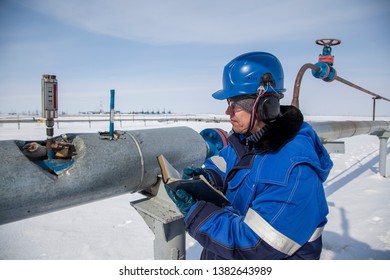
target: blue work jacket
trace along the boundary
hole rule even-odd
[[[317,135],[309,124],[303,122],[296,134],[276,151],[257,151],[253,149],[243,156],[240,150],[244,145],[236,134],[229,138],[229,145],[220,151],[218,161],[212,158],[205,161],[205,169],[213,180],[225,185],[225,193],[231,204],[224,207],[218,207],[208,202],[198,201],[190,210],[184,219],[188,233],[193,237],[203,246],[202,259],[319,259],[322,248],[321,233],[327,221],[328,208],[323,186],[332,166],[332,161]],[[227,183],[227,177],[233,174]],[[221,157],[225,163],[221,164]]]

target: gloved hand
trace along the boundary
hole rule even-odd
[[[189,179],[197,176],[202,175],[207,178],[208,178],[207,172],[204,169],[195,167],[193,166],[188,166],[190,167],[185,167],[183,171],[183,179]]]
[[[182,189],[180,189],[175,192],[171,189],[165,185],[165,188],[168,194],[168,195],[176,205],[180,212],[185,216],[188,212],[192,206],[192,205],[196,203],[196,202],[193,198],[189,193]]]

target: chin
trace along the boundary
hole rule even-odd
[[[244,134],[248,131],[245,129],[240,129],[233,127],[232,126],[232,130],[236,133],[240,134]]]

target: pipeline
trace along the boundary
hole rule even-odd
[[[343,121],[339,122],[335,121],[329,121],[325,122],[317,122],[311,123],[314,129],[321,139],[325,145],[333,140],[355,136],[364,134],[377,136],[379,139],[379,173],[382,177],[386,177],[387,148],[387,143],[390,136],[390,122],[384,121]],[[343,141],[338,143],[344,145]]]
[[[349,86],[366,93],[372,96],[376,99],[381,99],[390,102],[390,99],[384,97],[380,95],[374,93],[357,85],[342,78],[338,76],[336,76],[335,79],[336,80]]]
[[[375,121],[375,101],[378,99],[384,100],[390,102],[390,99],[374,93],[368,90],[338,76],[336,71],[333,67],[334,58],[331,54],[332,49],[331,46],[337,45],[341,43],[341,41],[337,39],[320,39],[316,40],[316,44],[323,46],[323,52],[319,56],[319,61],[315,64],[308,63],[303,65],[298,72],[294,85],[293,97],[292,100],[291,105],[299,109],[299,96],[301,83],[303,76],[307,69],[312,69],[312,73],[314,77],[321,79],[327,82],[331,82],[336,80],[353,88],[373,96],[373,121]]]
[[[310,122],[310,123],[322,141],[324,142],[341,139],[364,134],[371,135],[376,135],[378,136],[387,131],[390,131],[390,122],[386,121],[326,121],[322,122]]]
[[[317,72],[321,72],[321,68],[319,66],[309,63],[307,63],[302,66],[298,72],[294,85],[294,88],[292,101],[291,105],[296,106],[294,107],[299,108],[299,96],[301,83],[304,73],[305,75],[306,70],[311,69]],[[384,97],[380,95],[374,93],[357,85],[338,76],[334,76],[336,77],[334,79],[342,83],[361,91],[371,95],[372,96],[376,99],[381,99],[390,102],[390,99]]]
[[[76,153],[73,164],[58,175],[52,174],[30,161],[22,152],[20,148],[26,142],[12,140],[0,141],[0,153],[2,157],[2,163],[0,167],[0,224],[3,224],[87,203],[127,193],[132,193],[148,190],[158,183],[158,177],[160,170],[156,159],[156,155],[163,154],[179,170],[191,165],[201,166],[205,159],[225,146],[227,135],[220,130],[206,129],[199,134],[190,128],[186,127],[176,127],[123,132],[117,140],[104,140],[97,134],[92,133],[68,135],[75,147]],[[385,133],[390,131],[390,122],[384,121],[327,121],[310,123],[323,142],[364,134],[376,135],[380,137]],[[386,148],[383,152],[383,164],[385,167]],[[385,136],[384,143],[389,139]]]
[[[310,63],[307,63],[302,66],[298,72],[296,78],[294,85],[293,96],[291,105],[297,107],[295,108],[299,108],[299,98],[300,88],[303,76],[308,68],[312,69],[318,72],[320,71],[320,67]]]
[[[41,168],[25,156],[20,149],[26,142],[10,140],[0,142],[0,153],[2,160],[0,167],[0,224],[3,224],[107,198],[126,193],[133,193],[148,189],[157,184],[160,171],[156,158],[161,153],[179,170],[191,165],[200,166],[204,161],[208,152],[208,146],[199,133],[187,127],[174,127],[170,128],[139,130],[123,132],[117,140],[102,139],[100,135],[91,133],[70,135],[66,136],[73,141],[76,151],[73,164],[59,175],[53,174]]]

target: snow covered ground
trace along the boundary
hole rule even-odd
[[[66,260],[153,260],[153,234],[137,212],[130,206],[130,202],[142,198],[140,193],[124,195],[60,211],[3,225],[0,226],[0,260],[39,260],[43,259]],[[328,224],[324,233],[324,247],[322,259],[327,260],[341,259],[346,260],[390,260],[390,163],[387,159],[387,177],[381,177],[378,172],[379,150],[379,139],[375,136],[361,135],[344,139],[346,146],[346,154],[332,154],[334,167],[325,185],[330,212]],[[19,130],[17,124],[0,124],[0,140],[12,139],[29,140],[45,140],[45,123],[22,123]],[[169,126],[189,126],[199,132],[205,128],[218,127],[230,131],[230,123],[223,123],[184,121],[176,122],[155,122],[127,121],[121,123],[117,122],[115,129],[121,130],[144,129]],[[67,122],[55,127],[55,135],[66,133],[108,131],[108,123],[98,122],[89,122],[77,123]],[[198,260],[201,249],[198,243],[188,236],[187,241],[187,259]],[[351,120],[352,118],[343,117],[307,117],[306,120]],[[369,120],[369,118],[353,118],[355,120]],[[390,121],[389,117],[381,119]]]

